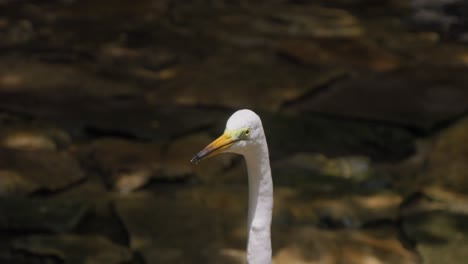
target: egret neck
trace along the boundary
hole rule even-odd
[[[248,226],[247,257],[248,264],[270,264],[272,255],[270,230],[273,205],[273,185],[269,161],[269,157],[267,144],[264,137],[262,143],[255,146],[244,153],[248,172],[249,192]]]
[[[208,145],[192,158],[191,162],[197,163],[202,159],[213,156],[219,153],[231,152],[243,155],[246,161],[248,171],[249,193],[247,232],[248,237],[247,246],[247,264],[271,264],[272,251],[271,246],[270,230],[273,204],[273,185],[269,159],[268,148],[261,120],[259,116],[252,111],[247,109],[243,109],[236,112],[228,119],[224,133],[219,137]]]

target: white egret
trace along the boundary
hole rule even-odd
[[[273,206],[273,182],[272,182],[268,148],[261,120],[257,114],[250,110],[244,109],[236,112],[228,119],[224,133],[198,153],[191,161],[197,163],[202,159],[219,153],[228,152],[240,154],[244,156],[247,165],[249,189],[247,242],[247,263],[252,264],[270,264],[272,255],[270,229]]]

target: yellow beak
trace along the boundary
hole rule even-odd
[[[236,141],[230,135],[226,133],[224,133],[219,137],[208,145],[203,149],[195,156],[191,159],[192,164],[193,163],[197,163],[201,160],[215,155],[219,153],[223,150],[227,148],[231,145]]]

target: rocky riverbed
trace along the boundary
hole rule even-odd
[[[311,1],[211,1],[205,0],[183,1],[120,1],[62,0],[31,1],[0,0],[0,263],[134,264],[155,263],[245,263],[247,184],[245,165],[241,157],[225,154],[193,166],[188,160],[222,131],[228,116],[239,108],[253,108],[262,118],[270,149],[275,192],[275,204],[272,227],[274,264],[316,264],[465,263],[468,256],[468,90],[467,6],[463,1],[353,0]]]

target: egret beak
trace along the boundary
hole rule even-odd
[[[197,163],[201,160],[215,155],[219,153],[223,150],[227,148],[236,142],[228,133],[224,133],[219,137],[208,145],[197,154],[191,160],[192,163]]]

